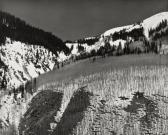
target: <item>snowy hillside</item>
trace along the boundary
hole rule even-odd
[[[128,26],[123,26],[115,28],[108,30],[101,35],[104,36],[108,36],[115,33],[115,32],[119,32],[125,29],[127,31],[133,31],[131,30],[139,28],[142,26],[138,25],[126,25]]]
[[[0,27],[5,28],[0,33],[4,32],[3,35],[5,39],[3,42],[0,42],[0,90],[6,89],[11,90],[25,83],[29,80],[53,69],[55,64],[67,61],[75,56],[78,57],[83,56],[95,56],[103,48],[117,50],[123,49],[128,42],[133,45],[139,45],[143,44],[143,40],[148,41],[153,40],[153,36],[157,36],[157,33],[162,34],[163,30],[165,33],[168,29],[167,23],[168,17],[168,12],[164,12],[153,16],[139,23],[111,29],[98,36],[81,39],[71,42],[62,43],[62,41],[57,39],[51,34],[36,30],[34,31],[35,28],[27,27],[24,23],[19,21],[17,26],[18,32],[12,24],[9,24],[7,19],[0,19]],[[15,93],[5,94],[1,93],[0,110],[0,127],[8,127],[13,124],[17,130],[20,122],[21,124],[21,131],[30,131],[37,127],[37,131],[38,133],[43,131],[39,129],[38,125],[43,124],[49,126],[54,129],[57,123],[51,123],[56,116],[60,119],[57,121],[58,126],[53,133],[56,133],[61,130],[64,131],[59,127],[64,127],[64,122],[66,123],[69,118],[72,123],[73,122],[72,118],[82,118],[84,111],[89,109],[89,104],[81,109],[81,104],[89,102],[92,94],[86,93],[82,91],[77,91],[77,95],[74,91],[80,86],[75,85],[64,87],[64,82],[61,89],[66,91],[62,93],[49,91],[45,92],[45,91],[29,94],[26,88],[25,96],[21,96],[22,92],[17,93],[15,98]],[[125,84],[122,82],[117,83],[112,79],[116,77],[116,72],[102,76],[100,73],[100,77],[109,77],[101,80],[108,80],[102,82],[98,80],[94,86],[95,82],[89,84],[89,87],[97,92],[98,84],[103,84],[105,90],[108,90],[117,84],[118,85]],[[23,34],[24,29],[20,30],[20,25],[27,28],[29,33]],[[106,106],[101,99],[98,108],[102,109],[102,106]],[[60,106],[62,106],[63,110],[60,117],[59,112]],[[123,80],[123,74],[119,73],[121,80]],[[135,80],[137,73],[133,79],[128,78],[127,80]],[[62,97],[66,99],[64,104],[62,101]],[[82,98],[88,100],[82,100],[79,97],[83,94]],[[106,108],[113,107],[109,104]],[[111,114],[113,114],[113,108],[111,108]],[[94,122],[97,119],[97,114],[94,119]],[[140,96],[147,101],[146,97]],[[72,111],[75,115],[71,117]],[[117,86],[114,90],[114,94],[116,91]],[[94,81],[96,75],[93,75]],[[72,94],[72,97],[66,94]],[[67,127],[73,125],[70,123]],[[152,29],[152,34],[149,33]],[[95,113],[99,112],[93,108],[96,112]],[[79,78],[77,81],[81,82]],[[68,96],[69,102],[66,98]],[[117,102],[111,102],[114,103],[118,103],[118,99]],[[32,103],[30,106],[27,104]],[[77,113],[74,111],[79,110]],[[46,40],[43,40],[44,36]],[[58,87],[54,88],[58,90]],[[24,126],[28,124],[28,127]],[[99,129],[105,129],[104,127]],[[162,70],[159,72],[163,73]],[[79,121],[78,119],[75,124]],[[147,71],[146,73],[151,73]],[[137,82],[142,82],[138,80]],[[139,102],[139,98],[138,101],[133,102]],[[60,102],[55,102],[60,100]],[[142,109],[144,110],[148,107]],[[78,106],[75,104],[78,103]],[[159,37],[163,35],[159,35]],[[29,36],[34,35],[36,36]]]
[[[168,21],[168,12],[163,12],[158,14],[157,14],[144,20],[142,23],[142,25],[144,29],[144,33],[147,38],[149,38],[149,30],[152,28],[156,28],[159,24],[161,21],[166,20]]]
[[[0,75],[1,89],[6,88],[10,90],[11,89],[14,87],[16,88],[32,78],[39,76],[39,75],[44,73],[53,69],[55,62],[56,57],[55,54],[54,54],[43,47],[42,46],[32,45],[28,45],[24,43],[22,43],[18,41],[11,41],[10,38],[7,38],[6,43],[0,46],[0,59],[4,66],[3,65],[0,69],[1,77]]]
[[[49,71],[53,69],[55,62],[59,62],[63,61],[68,58],[66,57],[68,56],[64,55],[69,53],[68,47],[66,47],[63,41],[54,35],[50,32],[47,32],[39,28],[37,28],[28,24],[24,21],[8,13],[1,11],[0,12],[0,29],[1,27],[0,34],[0,90],[5,89],[11,90],[14,86],[16,88],[20,85],[22,85],[32,78],[39,76],[39,75]]]
[[[70,49],[72,49],[71,52],[73,55],[77,55],[77,56],[81,54],[80,49],[79,51],[79,46],[82,46],[83,48],[83,52],[88,53],[89,53],[93,50],[98,51],[101,46],[105,46],[106,43],[108,43],[112,46],[119,46],[121,43],[122,48],[124,48],[125,43],[128,42],[134,42],[140,39],[140,38],[144,38],[145,40],[149,41],[151,37],[150,38],[149,31],[158,27],[159,27],[159,24],[167,20],[168,22],[168,12],[161,12],[163,13],[159,13],[148,18],[139,23],[135,23],[131,25],[123,26],[115,28],[113,28],[104,32],[104,33],[100,35],[99,39],[94,43],[90,44],[92,45],[86,43],[88,42],[81,43],[77,42],[80,40],[70,43],[66,43],[66,46]],[[90,39],[89,37],[82,40],[92,39],[92,40],[95,38],[95,39],[98,37],[91,37]],[[167,26],[165,30],[167,30],[168,28]],[[155,36],[158,31],[156,31],[155,34]]]
[[[149,38],[149,30],[155,28],[164,20],[168,20],[168,12],[161,12],[163,13],[159,13],[148,18],[142,21],[141,23],[137,24],[130,25],[114,28],[109,30],[103,33],[102,35],[106,37],[107,36],[111,36],[109,35],[116,33],[114,32],[119,32],[123,30],[127,31],[127,32],[131,31],[135,29],[143,28],[144,34],[146,38]]]

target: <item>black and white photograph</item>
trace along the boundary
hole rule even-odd
[[[0,135],[168,135],[168,0],[0,0]]]

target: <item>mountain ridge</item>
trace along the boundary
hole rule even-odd
[[[64,43],[71,49],[71,53],[78,56],[79,55],[80,55],[79,51],[78,46],[82,46],[84,51],[82,52],[86,52],[89,53],[93,50],[95,49],[97,52],[101,46],[106,46],[104,45],[108,42],[110,45],[111,46],[119,46],[120,43],[123,49],[124,47],[124,45],[128,42],[134,42],[140,40],[140,38],[142,38],[148,42],[152,41],[153,40],[151,35],[149,34],[152,30],[157,28],[162,22],[162,21],[166,21],[166,26],[165,33],[168,33],[167,30],[168,32],[167,24],[168,26],[167,20],[168,22],[168,12],[163,12],[156,14],[138,23],[135,23],[130,25],[122,26],[110,29],[106,31],[98,36],[94,37],[89,37],[73,41]],[[156,30],[155,35],[159,36],[157,31]],[[155,36],[155,40],[157,39]],[[162,33],[160,34],[165,34],[163,33]]]

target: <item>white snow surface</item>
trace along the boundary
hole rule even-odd
[[[143,23],[137,24],[136,24],[124,26],[119,27],[111,29],[103,33],[102,36],[110,36],[110,35],[125,29],[127,31],[132,31],[133,29],[137,29],[143,27],[144,29],[144,34],[148,39],[149,37],[149,30],[152,28],[156,28],[159,24],[161,22],[164,20],[168,20],[168,12],[162,12],[160,13],[159,13],[148,18],[143,21],[141,22]]]
[[[6,95],[2,97],[0,104],[2,107],[0,109],[0,115],[1,113],[0,117],[1,123],[3,126],[4,127],[8,127],[10,123],[11,124],[12,124],[16,126],[17,128],[19,125],[20,119],[26,111],[27,105],[25,102],[20,102],[20,105],[15,102],[13,96],[15,95],[11,94],[13,95],[8,96],[10,95]]]
[[[0,111],[0,115],[1,113],[0,117],[2,128],[5,128],[11,125],[14,125],[16,129],[14,130],[18,131],[18,127],[20,122],[20,120],[29,107],[29,104],[31,100],[38,92],[34,93],[33,95],[29,95],[29,98],[26,100],[21,98],[21,94],[20,92],[17,96],[17,100],[18,101],[14,100],[14,94],[9,95],[5,95],[1,97],[0,102],[0,107],[1,105]]]
[[[73,47],[72,51],[71,52],[72,55],[79,55],[78,48],[78,43],[74,42],[75,43],[66,43],[66,46],[69,48]]]
[[[147,38],[149,38],[149,31],[152,27],[153,28],[157,27],[162,20],[168,20],[168,12],[161,12],[163,13],[159,13],[150,17],[146,19],[142,22],[142,25],[144,29],[144,33]]]
[[[42,74],[53,69],[55,62],[53,59],[57,57],[49,51],[43,47],[35,45],[28,45],[24,43],[22,43],[18,41],[11,41],[10,38],[7,38],[5,44],[0,46],[0,57],[1,59],[4,63],[7,68],[7,71],[3,70],[3,68],[1,69],[3,73],[3,76],[0,76],[0,81],[1,83],[2,79],[4,75],[7,82],[7,89],[11,89],[14,87],[19,87],[19,86],[32,78],[36,77],[40,74]]]
[[[58,52],[58,60],[57,58],[58,62],[62,62],[70,58],[70,56],[65,55],[65,54],[62,50],[59,54]]]
[[[102,34],[102,36],[111,36],[109,35],[116,33],[114,32],[118,32],[125,29],[127,30],[133,27],[133,25],[126,25],[128,26],[123,26],[114,28],[107,31]]]

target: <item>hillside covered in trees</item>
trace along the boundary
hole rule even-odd
[[[50,32],[46,32],[39,28],[36,28],[28,24],[24,21],[10,14],[0,11],[0,44],[1,44],[5,43],[6,39],[6,37],[10,38],[11,40],[18,41],[28,44],[37,45],[41,45],[53,52],[53,53],[57,55],[57,52],[61,52],[62,51],[66,53],[66,54],[69,53],[69,49],[67,48],[62,40],[55,36],[51,33]]]

